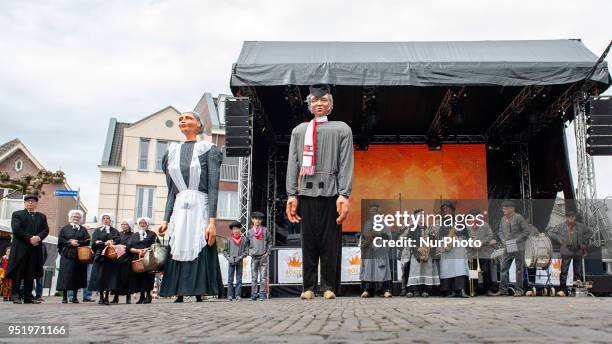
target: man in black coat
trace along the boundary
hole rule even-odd
[[[38,196],[29,194],[24,197],[25,210],[15,211],[12,215],[11,224],[13,235],[13,239],[11,245],[11,253],[8,263],[6,276],[13,281],[13,293],[12,298],[14,303],[32,303],[37,304],[41,301],[34,300],[32,294],[33,284],[33,280],[43,275],[44,256],[43,251],[43,241],[49,233],[48,223],[45,215],[36,211],[38,203]],[[23,301],[19,292],[21,281],[23,281]]]

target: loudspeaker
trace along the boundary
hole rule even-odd
[[[586,141],[586,150],[589,155],[594,156],[605,156],[612,155],[612,97],[606,96],[591,98],[586,107],[587,136]]]
[[[226,133],[225,138],[226,156],[231,157],[246,157],[251,154],[252,142],[253,123],[250,102],[248,97],[228,97],[225,101],[225,127]]]

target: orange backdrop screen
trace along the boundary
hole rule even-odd
[[[355,159],[353,187],[350,199],[351,207],[349,216],[343,224],[343,232],[356,232],[361,230],[361,199],[399,199],[400,192],[402,199],[434,200],[439,199],[475,199],[487,200],[486,148],[484,144],[443,144],[441,151],[429,151],[427,144],[409,145],[370,145],[367,151],[354,151]]]

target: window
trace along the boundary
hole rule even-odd
[[[23,161],[21,160],[16,160],[15,163],[14,168],[16,172],[20,172],[23,168]]]
[[[7,189],[0,189],[0,197],[7,197],[0,199],[0,219],[6,220],[10,220],[14,211],[21,210],[24,208],[22,200],[23,196],[21,192],[13,192],[13,190]]]
[[[165,153],[167,149],[168,143],[167,141],[159,141],[158,139],[156,147],[156,171],[162,171],[162,160]]]
[[[155,192],[155,187],[149,186],[137,186],[136,191],[136,203],[135,212],[136,218],[144,217],[148,217],[153,219],[153,203]]]
[[[217,214],[217,218],[224,219],[237,219],[239,216],[239,207],[238,192],[232,191],[219,191],[218,199]]]
[[[139,151],[139,160],[138,169],[141,170],[147,170],[148,168],[148,155],[150,139],[142,139],[140,140]]]
[[[239,168],[239,157],[224,157],[223,162],[221,166],[220,179],[224,181],[238,182]]]

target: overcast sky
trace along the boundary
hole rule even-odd
[[[0,142],[18,137],[47,168],[65,170],[72,188],[81,187],[84,201],[92,216],[97,211],[99,180],[98,166],[101,160],[109,118],[116,117],[121,121],[133,122],[171,104],[180,110],[192,109],[203,92],[228,93],[231,65],[238,57],[242,42],[248,40],[418,41],[429,40],[487,40],[580,38],[595,54],[600,55],[612,36],[610,17],[612,1],[561,0],[549,1],[429,0],[363,1],[256,1],[252,0],[184,1],[6,1],[0,3]],[[612,195],[612,158],[596,158],[596,169],[599,196]]]

